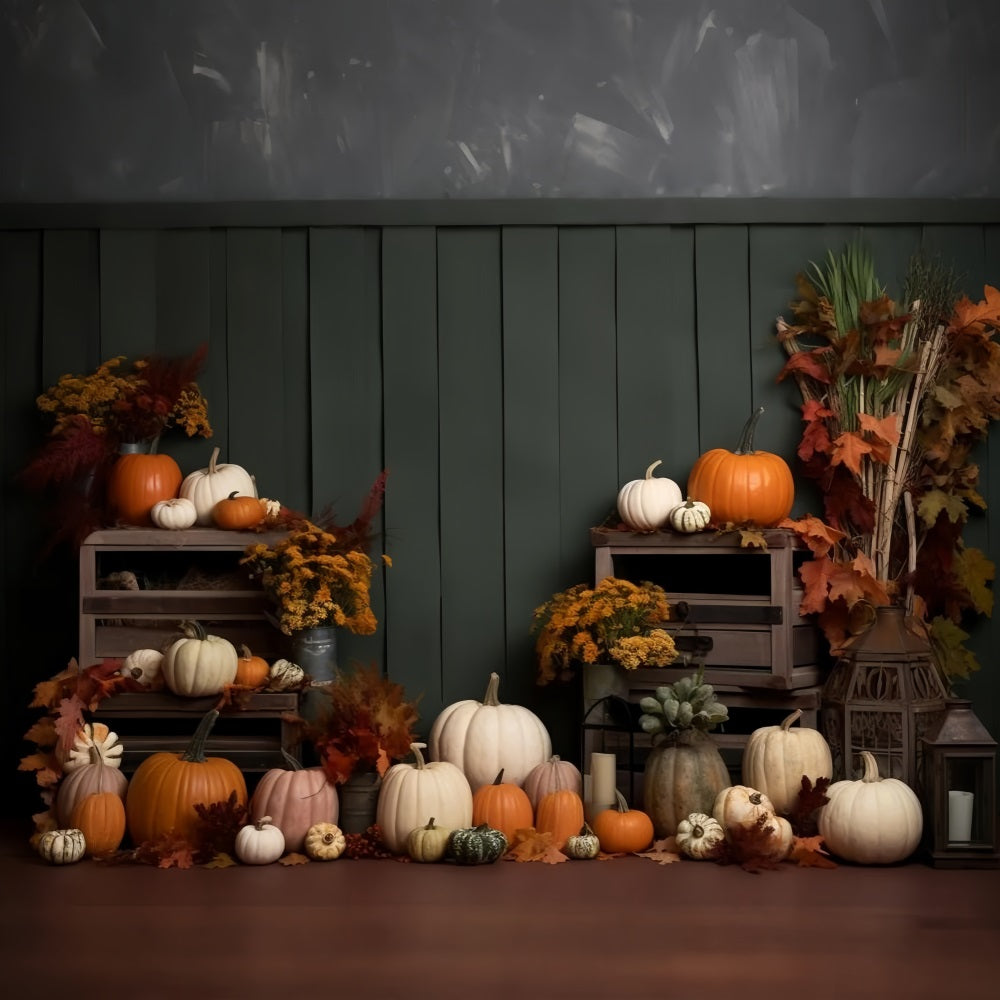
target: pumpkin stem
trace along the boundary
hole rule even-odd
[[[181,755],[180,760],[196,763],[204,763],[206,759],[205,752],[205,746],[209,734],[220,714],[218,710],[212,709],[204,715],[185,752]]]
[[[504,772],[504,768],[501,768],[496,777],[493,784],[496,785],[501,785]]]
[[[801,717],[802,713],[802,709],[797,709],[785,719],[781,724],[781,729],[787,732],[791,725]]]
[[[424,828],[426,830],[433,830],[434,826],[435,818],[432,816],[427,824]]]
[[[238,491],[232,491],[228,496],[228,500],[232,500],[236,498],[241,495]]]
[[[150,440],[149,448],[147,453],[151,455],[157,454],[159,440],[161,436],[157,435]]]
[[[426,749],[427,745],[426,743],[415,743],[410,743],[410,748],[414,755],[416,761],[415,765],[417,769],[425,769],[425,759],[421,751],[422,749]]]
[[[218,458],[220,453],[220,447],[216,446],[211,455],[207,471],[209,475],[214,475],[217,471],[216,467]]]
[[[499,675],[495,672],[491,672],[488,685],[482,704],[486,706],[496,707],[500,704],[499,699]]]
[[[195,620],[185,620],[180,623],[181,632],[188,638],[204,641],[207,637],[207,632],[201,623]]]
[[[877,782],[881,780],[877,761],[873,754],[866,750],[862,750],[860,754],[863,764],[863,772],[861,780],[868,783],[873,782]]]
[[[762,404],[752,413],[746,422],[741,433],[738,445],[733,454],[741,455],[754,454],[753,439],[757,424],[764,411],[764,407]]]
[[[649,466],[646,470],[645,475],[645,479],[648,480],[652,478],[652,474],[655,468],[662,464],[662,460],[657,460]]]
[[[620,813],[626,813],[630,810],[623,794],[616,788],[615,792],[616,796],[616,802],[617,808]]]
[[[299,760],[290,754],[282,746],[281,753],[287,767],[287,769],[295,771],[299,770],[303,770],[303,766],[300,760]]]
[[[254,823],[256,830],[261,831],[265,825],[269,824],[273,821],[271,816],[263,816]]]

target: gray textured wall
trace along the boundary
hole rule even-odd
[[[983,0],[365,0],[0,0],[0,201],[292,200],[361,198],[634,197],[994,197],[1000,194],[1000,1]]]

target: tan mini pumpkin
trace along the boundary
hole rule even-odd
[[[763,817],[770,817],[776,814],[773,804],[769,798],[757,789],[743,785],[736,785],[722,790],[717,797],[711,814],[721,825],[725,831],[735,825],[751,826]]]
[[[701,501],[690,499],[672,509],[667,517],[667,526],[678,533],[696,533],[706,528],[711,520],[711,512],[707,504]]]
[[[588,860],[597,858],[601,850],[600,838],[586,822],[578,834],[569,837],[562,849],[567,856],[575,860]]]
[[[450,837],[453,831],[446,827],[440,827],[435,824],[435,818],[431,817],[428,823],[411,831],[407,838],[406,849],[408,856],[413,860],[420,863],[434,863],[442,860],[446,854]]]
[[[304,847],[307,856],[316,861],[332,861],[340,858],[346,849],[346,838],[343,832],[335,823],[318,823],[310,827],[305,836]]]

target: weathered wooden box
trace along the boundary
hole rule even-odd
[[[257,542],[271,544],[285,536],[282,532],[253,533],[204,528],[174,531],[151,528],[124,528],[95,531],[82,544],[80,554],[79,609],[79,663],[85,667],[104,658],[123,657],[138,648],[162,648],[176,632],[181,619],[198,619],[212,633],[249,646],[252,651],[267,658],[284,654],[284,639],[266,618],[267,598],[238,564],[247,546]]]
[[[684,616],[680,630],[711,637],[711,648],[705,657],[705,681],[717,685],[783,691],[812,687],[822,681],[821,638],[815,626],[797,612],[803,596],[796,569],[807,554],[791,531],[779,529],[764,530],[767,549],[740,548],[734,534],[705,532],[688,535],[665,531],[644,534],[596,527],[590,532],[595,554],[595,583],[611,575],[636,582],[650,581],[663,587],[676,612]],[[692,671],[690,664],[679,662],[668,668],[637,672],[640,680],[653,684],[671,682]]]

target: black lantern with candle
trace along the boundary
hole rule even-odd
[[[969,700],[953,699],[948,702],[939,726],[923,738],[925,784],[923,790],[925,845],[931,864],[936,867],[967,868],[1000,868],[1000,846],[997,841],[996,772],[997,744],[974,713]]]

